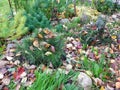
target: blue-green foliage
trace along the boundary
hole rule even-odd
[[[102,0],[97,0],[95,4],[96,9],[101,12],[105,14],[113,14],[116,10],[120,9],[120,5],[118,5],[118,4],[113,2],[113,0],[104,0],[102,3]]]

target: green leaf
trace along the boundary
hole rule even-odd
[[[94,73],[97,77],[98,75],[99,77],[100,69],[99,65],[95,63],[94,66]]]

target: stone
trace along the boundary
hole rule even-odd
[[[84,88],[84,90],[93,90],[91,89],[92,85],[92,81],[90,77],[86,74],[82,72],[80,72],[79,76],[78,74],[77,83],[78,81],[78,86]]]
[[[70,23],[69,19],[65,18],[66,19],[61,19],[60,22],[62,24]]]
[[[66,70],[69,71],[72,69],[72,65],[71,64],[67,64],[69,65],[66,65]]]

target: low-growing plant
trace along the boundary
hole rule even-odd
[[[68,81],[73,77],[75,76],[75,73],[71,72],[68,72],[70,73],[66,75],[66,74],[58,72],[60,71],[55,71],[57,72],[53,72],[51,75],[50,73],[46,74],[44,71],[44,73],[38,72],[36,72],[36,77],[37,79],[36,80],[31,87],[28,88],[28,90],[60,90],[58,89],[67,90],[74,90],[72,89],[77,90],[78,90],[77,85],[76,87],[75,83],[69,85],[71,86],[69,88],[67,84],[66,86],[67,81]]]
[[[107,76],[111,73],[109,73],[109,67],[108,69],[109,62],[107,63],[104,55],[101,55],[100,59],[97,63],[97,61],[93,61],[89,60],[85,55],[82,65],[82,67],[86,70],[90,70],[93,74],[95,77],[99,77],[102,76],[102,79],[105,79],[105,76]]]
[[[113,2],[113,0],[96,0],[98,1],[93,1],[95,2],[95,6],[98,11],[103,13],[106,14],[113,14],[116,10],[120,9],[120,5],[118,5],[118,4]]]
[[[50,62],[52,63],[54,67],[57,67],[61,65],[61,56],[64,54],[63,49],[64,44],[63,42],[63,38],[62,36],[58,34],[57,36],[51,31],[47,29],[42,30],[41,32],[38,32],[38,30],[35,31],[37,32],[36,35],[34,31],[33,35],[29,36],[22,40],[22,42],[19,46],[18,44],[18,52],[21,52],[21,57],[17,57],[21,60],[23,59],[23,61],[25,60],[29,62],[30,64],[34,64],[38,65],[42,63],[47,64],[51,63]],[[22,58],[22,59],[19,58],[23,57]]]
[[[19,38],[27,32],[28,28],[26,27],[25,26],[26,21],[26,17],[23,16],[23,12],[25,11],[20,11],[20,13],[19,11],[13,19],[9,19],[8,17],[3,17],[1,22],[0,23],[1,28],[0,29],[0,38],[4,38],[4,39],[8,38],[11,39],[15,39]]]
[[[33,8],[34,9],[30,9],[32,10],[28,12],[25,12],[25,15],[27,18],[25,25],[27,26],[29,31],[32,32],[36,29],[34,28],[50,28],[50,23],[46,16],[45,16],[43,12],[42,13],[40,9],[37,9],[37,10]]]

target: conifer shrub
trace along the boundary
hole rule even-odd
[[[25,25],[29,28],[27,29],[31,32],[35,30],[35,28],[42,28],[49,27],[50,29],[50,23],[46,16],[44,14],[40,9],[36,10],[37,9],[31,9],[31,11],[25,13],[26,18],[27,16],[26,24]]]
[[[8,38],[11,39],[15,39],[19,38],[23,35],[28,31],[28,28],[25,26],[26,20],[27,19],[24,15],[23,17],[23,12],[25,11],[19,11],[14,18],[10,19],[7,17],[3,17],[0,23],[1,28],[0,29],[0,38],[4,38],[4,39]]]
[[[98,11],[103,13],[106,14],[113,14],[115,11],[120,10],[120,4],[119,6],[117,2],[115,3],[114,4],[113,0],[96,0],[95,2],[95,6]]]
[[[17,52],[20,52],[21,54],[20,56],[16,57],[18,59],[22,61],[26,61],[31,64],[35,64],[38,65],[42,63],[48,65],[50,64],[50,62],[53,64],[54,68],[55,68],[61,65],[61,56],[64,54],[63,49],[64,44],[63,41],[63,37],[60,35],[59,34],[56,36],[57,35],[50,30],[48,29],[44,29],[41,31],[39,33],[37,29],[35,34],[35,32],[30,36],[28,36],[22,40],[20,44],[19,44],[17,48]]]

